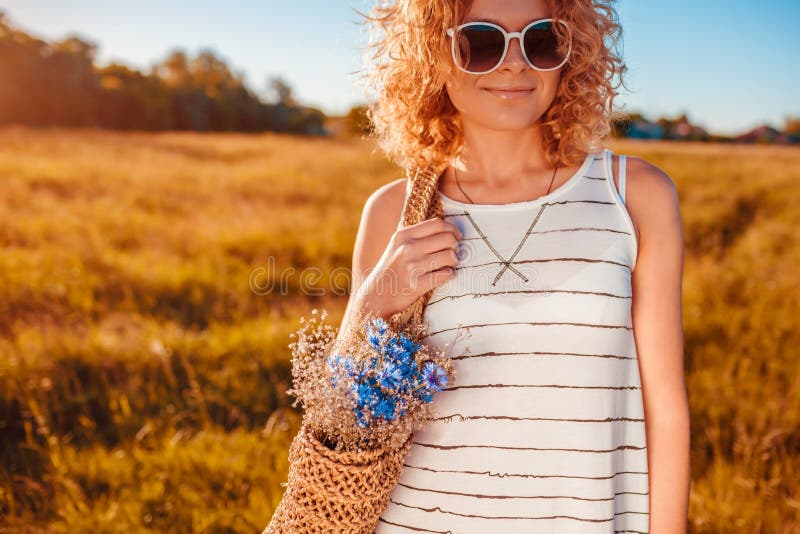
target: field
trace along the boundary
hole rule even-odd
[[[300,421],[289,395],[288,335],[314,307],[328,309],[337,324],[344,308],[353,241],[364,201],[377,186],[403,176],[370,142],[356,139],[316,139],[273,134],[126,133],[86,130],[4,128],[0,138],[0,531],[137,532],[258,532],[265,526],[282,495],[287,469],[287,449]],[[687,382],[692,416],[692,481],[690,533],[800,533],[800,284],[797,279],[800,262],[800,150],[780,147],[619,141],[611,149],[647,159],[670,174],[680,193],[686,245],[684,316]]]

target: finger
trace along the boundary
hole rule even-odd
[[[451,249],[457,252],[459,240],[452,232],[439,232],[424,238],[415,239],[413,245],[418,251],[420,255],[430,254],[436,252],[444,250]]]
[[[455,224],[440,217],[436,217],[431,219],[427,219],[418,223],[403,228],[398,232],[408,239],[417,238],[423,238],[435,233],[446,231],[454,233],[459,239],[463,239],[463,235],[459,229]]]
[[[418,277],[416,290],[417,289],[420,295],[451,280],[455,277],[455,269],[449,266],[445,266]]]
[[[446,266],[455,267],[458,262],[457,254],[453,249],[449,248],[429,254],[417,261],[411,262],[412,269],[417,272],[428,273]]]

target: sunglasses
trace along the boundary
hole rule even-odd
[[[474,74],[485,74],[493,71],[501,65],[505,58],[512,38],[518,38],[527,63],[534,69],[540,71],[550,71],[562,67],[566,62],[571,52],[571,38],[566,52],[560,52],[558,38],[555,32],[552,18],[533,21],[520,32],[508,32],[500,26],[492,23],[478,21],[465,23],[455,28],[447,28],[447,34],[451,39],[451,49],[454,61],[458,68],[467,73]],[[566,22],[559,21],[568,32],[569,28]]]

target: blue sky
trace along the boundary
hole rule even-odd
[[[143,69],[164,57],[172,48],[182,48],[192,54],[205,47],[215,50],[234,70],[243,72],[250,87],[264,94],[269,76],[282,76],[291,85],[298,100],[335,115],[364,100],[353,71],[359,68],[365,37],[353,8],[368,12],[371,0],[273,0],[247,1],[175,0],[171,1],[139,0],[135,3],[107,0],[0,0],[0,6],[15,25],[45,39],[60,38],[75,32],[99,45],[99,63],[115,60]],[[764,122],[781,127],[787,115],[800,116],[800,0],[675,0],[657,2],[648,0],[621,0],[616,4],[623,28],[624,58],[629,68],[625,89],[617,102],[630,111],[639,111],[652,118],[686,112],[692,121],[718,133],[738,133]]]

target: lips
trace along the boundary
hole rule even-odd
[[[517,86],[511,87],[501,87],[485,88],[486,91],[493,95],[503,99],[517,99],[526,97],[533,93],[533,88]]]
[[[516,86],[511,86],[507,87],[490,87],[486,90],[495,91],[530,91],[534,89],[532,87]]]

